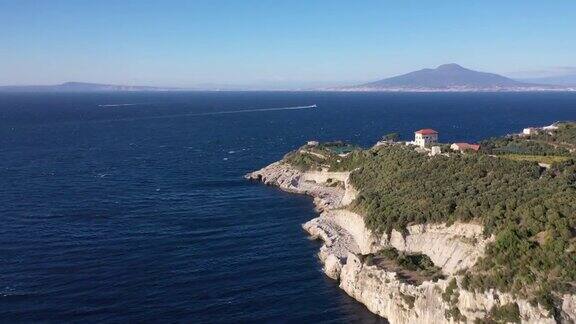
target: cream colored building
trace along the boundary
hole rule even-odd
[[[425,147],[438,142],[438,132],[432,129],[422,129],[415,132],[415,137],[414,144],[419,146],[421,147]]]
[[[434,156],[442,154],[441,147],[437,146],[433,146],[432,145],[431,150],[429,154],[430,156]]]
[[[536,134],[538,133],[538,129],[533,127],[529,127],[531,128],[524,128],[523,130],[523,134],[526,135],[531,135]]]
[[[459,143],[453,143],[450,147],[451,149],[455,151],[459,151],[464,152],[470,150],[474,151],[478,151],[480,149],[480,145],[479,144]]]

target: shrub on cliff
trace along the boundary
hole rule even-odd
[[[492,307],[491,312],[490,310],[489,318],[494,321],[500,323],[520,323],[520,314],[518,304],[514,303],[509,303],[511,304],[507,304],[500,306],[496,306]]]

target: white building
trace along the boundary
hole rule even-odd
[[[553,124],[552,125],[546,126],[541,129],[549,131],[557,130],[559,127],[557,125]]]
[[[414,144],[424,148],[425,147],[438,142],[438,132],[432,129],[422,129],[415,132],[415,137]]]
[[[522,133],[524,134],[522,135],[531,135],[536,134],[538,133],[538,129],[533,127],[528,127],[530,128],[524,128]]]
[[[432,146],[429,155],[432,156],[440,155],[442,153],[441,151],[441,147],[437,146]]]
[[[464,152],[470,150],[474,151],[478,151],[480,149],[480,145],[479,144],[459,143],[453,143],[450,147],[452,150],[457,151]]]

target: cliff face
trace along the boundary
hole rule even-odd
[[[398,250],[413,253],[422,253],[428,255],[434,263],[436,265],[442,268],[445,273],[449,274],[453,274],[463,269],[468,268],[474,265],[479,257],[482,256],[486,245],[494,238],[484,239],[482,235],[483,227],[475,224],[468,224],[456,223],[450,226],[442,224],[425,224],[408,226],[408,234],[405,238],[398,231],[393,231],[389,238],[383,237],[383,244],[388,244],[394,247]]]
[[[306,194],[316,198],[316,204],[319,209],[328,209],[340,207],[345,194],[345,190],[338,186],[337,181],[347,181],[349,174],[348,172],[302,172],[280,162],[276,162],[258,171],[246,175],[246,178],[261,181],[268,185],[273,185],[278,187],[285,191],[297,193]],[[337,184],[334,186],[326,185],[329,178],[332,182]]]
[[[280,162],[246,175],[247,178],[261,181],[269,185],[279,186],[282,190],[311,195],[321,215],[302,225],[311,236],[321,239],[324,243],[319,252],[319,257],[324,264],[324,271],[331,278],[340,281],[340,287],[350,295],[367,306],[369,310],[386,318],[392,323],[433,323],[471,321],[488,318],[492,308],[516,303],[523,323],[556,323],[554,317],[538,305],[534,306],[524,300],[493,290],[482,293],[474,293],[460,288],[461,277],[456,272],[474,265],[493,238],[485,239],[482,235],[483,227],[477,224],[456,223],[449,226],[445,224],[426,224],[409,226],[405,236],[395,230],[389,235],[377,236],[365,227],[363,217],[343,208],[355,199],[357,192],[348,182],[349,172],[302,172]],[[364,264],[358,255],[376,252],[389,245],[400,251],[426,254],[442,271],[448,278],[437,282],[427,281],[418,286],[401,281],[395,272],[387,271],[375,266]],[[576,320],[576,296],[564,295],[560,320],[568,322]],[[446,291],[449,284],[454,278],[458,284],[448,296]]]
[[[451,294],[450,298],[443,297],[448,287],[450,278],[446,280],[440,280],[436,283],[428,281],[418,286],[402,283],[393,272],[389,272],[362,263],[356,255],[350,254],[340,272],[340,287],[357,300],[366,305],[369,310],[386,318],[392,323],[419,323],[472,322],[476,319],[488,318],[491,308],[517,302],[522,322],[529,323],[555,323],[554,319],[543,308],[531,306],[527,301],[515,299],[510,295],[491,291],[480,294],[466,291],[458,288]],[[458,317],[450,315],[452,311],[457,309],[460,314]]]

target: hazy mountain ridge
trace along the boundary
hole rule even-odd
[[[162,87],[140,86],[105,84],[78,82],[66,82],[58,85],[33,85],[11,86],[0,86],[0,91],[9,92],[88,92],[111,91],[164,91],[181,90],[177,88]]]
[[[517,81],[497,74],[477,71],[467,69],[457,64],[452,64],[441,65],[434,69],[424,69],[393,77],[377,81],[340,89],[348,91],[561,91],[576,90],[562,86],[546,84],[536,84]]]
[[[207,84],[186,88],[143,86],[89,83],[85,82],[67,82],[55,85],[36,85],[0,86],[0,92],[84,92],[175,91],[325,91],[377,91],[400,92],[444,92],[448,91],[459,92],[492,91],[576,91],[576,75],[571,75],[556,77],[516,80],[498,74],[471,70],[456,64],[452,63],[439,66],[435,69],[427,68],[380,80],[351,86],[340,86],[334,85],[322,87],[310,80],[305,86],[296,87],[293,83],[281,83],[268,82],[264,84],[252,85],[229,85]]]
[[[576,74],[571,74],[567,75],[553,76],[533,78],[519,79],[519,81],[524,82],[544,84],[571,86],[576,87]]]

